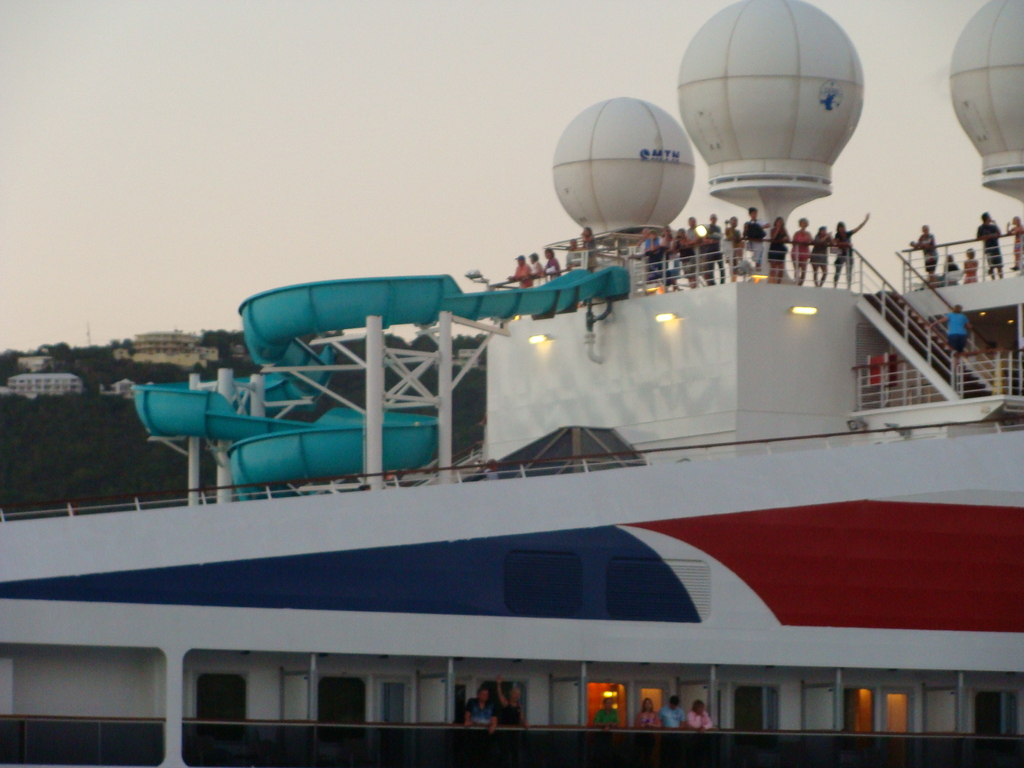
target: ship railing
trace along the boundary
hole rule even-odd
[[[918,369],[908,363],[897,355],[890,353],[871,360],[867,363],[853,367],[856,380],[856,410],[860,411],[899,407],[946,401],[945,397],[938,391]]]
[[[162,718],[86,717],[25,715],[0,715],[0,764],[7,765],[29,764],[42,765],[116,765],[157,766],[163,762],[165,750],[165,722]]]
[[[904,261],[902,269],[903,293],[907,292],[963,285],[984,283],[1024,275],[1022,244],[1012,234],[999,237],[999,254],[987,253],[982,241],[975,239],[961,240],[938,244],[928,251],[918,248],[903,249],[900,253]],[[976,265],[968,265],[968,251],[973,251]]]
[[[533,726],[501,726],[490,736],[485,726],[469,727],[448,724],[312,723],[305,721],[220,722],[187,720],[183,725],[183,755],[186,765],[416,765],[449,768],[490,764],[513,766],[554,765],[576,768],[597,765],[646,765],[659,753],[663,765],[777,766],[782,765],[843,765],[876,766],[897,765],[913,768],[948,764],[971,768],[992,765],[1019,765],[1024,752],[1024,736],[990,736],[944,733],[838,732],[825,731],[640,729],[631,727]]]
[[[631,279],[632,295],[637,296],[673,291],[690,290],[736,282],[773,282],[781,284],[833,289],[852,290],[855,282],[853,259],[842,260],[839,249],[829,247],[817,269],[810,258],[806,261],[795,261],[791,250],[780,264],[777,275],[772,275],[769,268],[767,242],[741,242],[738,246],[726,241],[719,248],[696,252],[692,257],[669,253],[656,259],[634,251],[628,258]]]
[[[915,426],[866,429],[856,418],[848,420],[848,431],[741,441],[724,441],[563,457],[495,462],[483,462],[413,470],[284,481],[271,485],[254,486],[250,484],[205,487],[191,491],[201,505],[218,504],[218,491],[230,489],[238,500],[278,499],[320,494],[338,494],[370,490],[370,477],[383,477],[383,489],[396,489],[443,482],[464,483],[570,474],[586,474],[608,470],[663,464],[754,456],[904,440],[941,438],[953,435],[1002,433],[1024,430],[1024,420],[1014,416],[1003,419],[969,423],[945,422]],[[184,488],[124,496],[90,497],[58,501],[21,502],[0,507],[0,523],[43,518],[80,516],[121,512],[132,512],[190,506],[190,492]],[[871,402],[866,394],[863,403]]]
[[[999,350],[994,349],[968,351],[956,356],[956,387],[960,397],[974,397],[988,395],[1006,395],[1018,397],[1024,396],[1022,389],[1024,377],[1024,353],[1017,351]]]

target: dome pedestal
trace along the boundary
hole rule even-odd
[[[1024,203],[1024,163],[984,169],[982,176],[982,184],[987,188],[1014,198]]]
[[[746,209],[752,207],[758,208],[761,218],[771,224],[779,215],[786,221],[794,209],[810,201],[831,195],[831,179],[819,176],[773,172],[744,173],[724,174],[712,177],[709,181],[709,191],[715,197]]]

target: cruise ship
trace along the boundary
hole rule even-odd
[[[1024,766],[1024,286],[1013,235],[997,238],[1005,269],[991,270],[992,246],[971,240],[879,255],[831,246],[825,283],[801,277],[789,256],[779,274],[757,237],[718,240],[705,228],[702,252],[651,255],[642,229],[675,221],[693,184],[692,152],[682,128],[656,106],[614,98],[583,111],[555,152],[555,189],[587,237],[551,245],[565,272],[466,293],[447,275],[327,280],[272,289],[246,299],[238,310],[258,375],[135,387],[136,408],[150,435],[190,457],[180,492],[106,500],[66,500],[0,510],[0,761],[6,764],[217,766]],[[863,82],[853,45],[833,20],[800,0],[744,0],[718,13],[694,40],[679,76],[685,130],[708,161],[714,195],[779,216],[831,191],[831,164],[856,125]],[[834,41],[828,61],[761,73],[794,84],[796,124],[828,139],[779,160],[708,106],[741,70],[695,72],[692,56],[742,43],[748,25],[783,24],[770,39],[798,48],[801,34]],[[452,393],[487,351],[486,441],[469,455],[452,454]],[[968,26],[954,59],[954,78],[976,76],[972,40],[1024,20],[1021,0],[991,0]],[[984,184],[1013,194],[1024,182],[1023,148],[979,146],[985,159]],[[714,723],[710,730],[639,726],[644,701],[660,712],[676,697],[685,712],[699,700]],[[525,724],[466,725],[469,700],[506,698],[518,689]],[[959,306],[973,328],[965,351],[953,350],[940,320]],[[971,248],[989,259],[970,277],[935,267]],[[199,456],[207,448],[218,458],[217,488],[200,487]],[[432,351],[388,345],[388,332],[431,338]],[[452,355],[455,332],[479,335],[472,355]],[[361,400],[332,385],[341,375],[364,380]],[[597,712],[610,707],[616,722],[594,725]]]

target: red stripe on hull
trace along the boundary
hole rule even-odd
[[[1024,632],[1024,508],[869,501],[861,501],[632,524],[673,537],[707,552],[735,572],[760,596],[783,625],[969,631]]]

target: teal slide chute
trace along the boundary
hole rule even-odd
[[[368,316],[381,316],[383,328],[405,324],[433,325],[443,310],[469,320],[505,320],[520,315],[550,315],[574,310],[581,301],[621,298],[629,293],[629,273],[617,266],[594,272],[575,270],[536,288],[466,293],[447,275],[351,279],[317,282],[283,287],[251,296],[239,307],[247,346],[257,364],[283,366],[331,365],[335,354],[329,346],[319,356],[297,340],[302,336],[364,328]],[[260,485],[357,474],[363,471],[363,415],[348,408],[334,408],[313,422],[238,415],[226,398],[214,391],[188,389],[186,384],[136,385],[134,392],[136,410],[151,436],[186,436],[233,441],[229,454],[235,483]],[[384,421],[384,471],[419,468],[432,462],[437,444],[437,420],[421,415],[387,412]],[[321,394],[317,388],[285,373],[270,373],[264,377],[268,413],[275,413],[274,401],[296,400]],[[332,375],[327,370],[304,374],[323,387]]]

